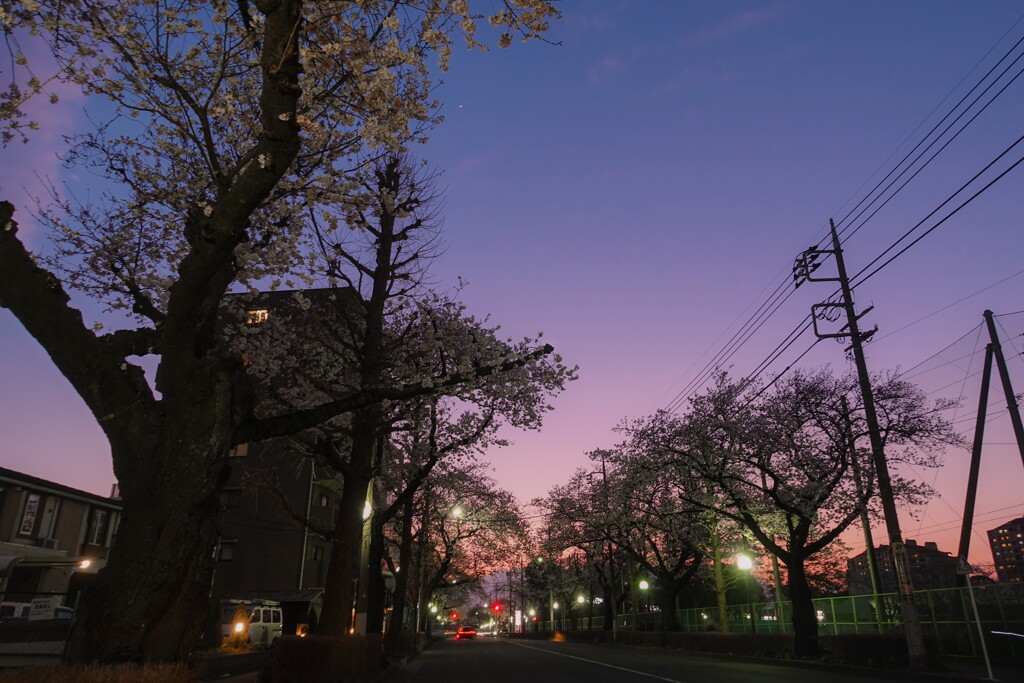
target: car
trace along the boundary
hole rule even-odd
[[[476,629],[468,626],[460,627],[456,633],[456,639],[465,639],[474,638],[477,634]]]

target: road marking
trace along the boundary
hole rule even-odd
[[[558,656],[564,657],[581,661],[646,677],[670,683],[684,683],[675,679],[666,678],[640,671],[617,666],[598,661],[536,647],[527,645],[520,643],[509,642],[508,644],[535,650]]]

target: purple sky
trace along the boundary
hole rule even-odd
[[[1019,2],[710,2],[566,0],[550,37],[563,45],[528,44],[482,54],[457,53],[438,93],[447,119],[419,153],[444,172],[446,252],[432,268],[439,285],[450,285],[458,274],[471,283],[463,295],[474,313],[489,313],[513,337],[541,332],[580,373],[539,432],[512,436],[516,445],[492,453],[497,479],[525,502],[567,479],[593,448],[613,445],[615,423],[669,406],[788,275],[794,256],[820,239],[830,217],[841,219],[1024,33]],[[974,331],[986,308],[996,311],[1017,392],[1024,391],[1024,315],[1009,315],[1024,309],[1023,169],[1018,168],[856,290],[859,307],[876,306],[864,321],[881,329],[867,351],[872,369],[923,366],[907,373],[934,397],[964,398],[954,419],[971,438],[984,341]],[[0,309],[0,462],[8,467],[106,495],[113,480],[106,441],[80,400],[9,313]],[[1024,133],[1024,83],[1015,82],[915,179],[844,244],[849,270],[855,274]],[[1024,513],[1024,470],[995,384],[983,462],[972,560],[991,564],[983,531]],[[941,470],[919,473],[942,494],[902,525],[906,536],[956,551],[969,452],[950,451]],[[753,371],[832,289],[819,283],[798,289],[724,364],[740,377]],[[45,126],[32,145],[9,150],[0,177],[2,196],[27,208],[23,187],[38,186],[29,172],[56,173],[51,150],[60,132]],[[800,365],[845,364],[842,345],[822,341],[801,360]],[[782,370],[809,347],[814,337],[805,333],[767,371]],[[66,126],[76,122],[73,100],[46,115]],[[998,168],[1005,169],[1023,154],[1016,146]],[[32,240],[27,209],[17,215]],[[957,206],[955,202],[925,224],[926,228]]]

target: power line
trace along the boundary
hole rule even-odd
[[[970,125],[1012,84],[1024,73],[1023,68],[996,93],[972,116],[884,201],[878,206],[856,227],[844,236],[844,242],[858,231],[915,178]],[[997,78],[984,89],[926,148],[902,171],[860,212],[854,220],[858,218],[916,164],[929,149],[940,141],[946,134],[1002,77],[1015,64],[1024,56],[1023,51],[1001,72]],[[1024,35],[1007,52],[957,104],[901,161],[900,165],[932,134],[995,69],[1004,60],[1024,41]],[[871,191],[874,192],[885,178]],[[897,170],[894,168],[890,175]],[[846,220],[849,214],[841,222]]]
[[[732,336],[726,344],[675,396],[667,405],[666,410],[675,411],[707,381],[715,371],[732,358],[771,317],[775,315],[792,294],[793,290],[787,288],[788,278],[785,278],[774,290],[755,312]],[[921,140],[918,144],[907,153],[893,169],[878,183],[868,193],[840,222],[846,221],[908,160],[935,132],[946,121],[958,110],[961,106],[1024,41],[1023,36],[1005,53]],[[902,171],[882,190],[882,194],[888,191],[897,180],[904,175],[961,119],[975,106],[1024,55],[1023,52],[1007,65],[992,82],[988,84],[946,128]],[[930,157],[898,188],[886,199],[882,206],[886,204],[929,164],[1010,86],[1024,73],[1022,68],[1006,83],[977,111]],[[864,282],[938,227],[1005,175],[1024,159],[1022,158],[920,236],[873,271],[856,282],[854,286]],[[898,245],[932,216],[973,182],[1014,147],[1018,143],[1014,143],[980,172],[872,261],[854,277],[860,277],[864,272]],[[808,327],[802,320],[757,366],[754,376],[758,376],[777,360]],[[850,237],[878,212],[880,206],[847,235],[846,240]],[[855,218],[860,218],[866,210],[883,195],[879,194]],[[990,54],[1009,32],[1008,30],[985,55]],[[1019,24],[1024,15],[1013,25]],[[800,355],[801,359],[810,349]],[[977,68],[977,64],[971,70]]]
[[[916,238],[868,274],[861,277],[864,272],[906,238],[931,217],[952,200],[981,175],[1024,140],[1023,134],[980,171],[921,220],[879,255],[858,272],[853,278],[861,278],[851,285],[856,287],[868,280],[889,264],[939,227],[1013,170],[1024,161],[1024,155],[951,211],[934,225]]]

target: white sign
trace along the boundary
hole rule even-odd
[[[60,602],[60,596],[49,596],[45,597],[35,598],[32,600],[28,619],[31,621],[36,620],[50,620],[55,618],[55,611]]]

